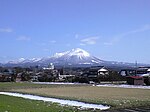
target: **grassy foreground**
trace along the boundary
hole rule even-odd
[[[43,85],[27,83],[0,83],[0,91],[9,91],[25,93],[34,94],[44,96],[56,97],[57,98],[70,99],[82,101],[86,102],[90,102],[94,103],[110,105],[111,107],[111,109],[137,107],[141,106],[148,107],[150,106],[150,90],[148,89],[134,89],[118,88],[104,87],[100,87],[85,85]]]
[[[38,101],[31,100],[20,98],[10,96],[0,95],[0,112],[77,112],[82,110],[78,110],[80,109],[65,106],[61,106],[57,104],[48,102]]]

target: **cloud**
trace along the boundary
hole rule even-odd
[[[17,40],[22,41],[30,41],[32,39],[26,36],[21,36],[17,38]]]
[[[119,37],[113,37],[112,39],[107,42],[104,42],[104,45],[109,46],[111,46],[120,41],[121,38]]]
[[[96,44],[96,43],[99,38],[100,37],[96,36],[94,37],[90,37],[80,40],[81,41],[80,45],[92,45]]]
[[[127,36],[138,33],[144,32],[150,30],[150,25],[144,25],[143,27],[129,31],[115,36],[110,40],[108,42],[104,42],[104,45],[111,46],[109,45],[113,45],[118,42],[123,38],[126,37],[127,39]]]
[[[123,37],[128,35],[133,34],[144,32],[150,30],[150,25],[145,25],[140,28],[136,29],[123,33],[117,36]]]
[[[85,46],[87,44],[80,43],[80,46]]]
[[[0,32],[4,32],[9,33],[13,32],[13,29],[9,28],[0,28]]]

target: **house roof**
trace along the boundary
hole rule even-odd
[[[149,72],[150,72],[150,69],[146,70]]]
[[[104,68],[102,68],[97,71],[103,72],[107,72],[108,70]]]
[[[145,77],[146,77],[150,76],[150,74],[144,74],[140,76]]]
[[[128,78],[138,79],[143,77],[140,76],[128,76]]]
[[[105,68],[103,67],[105,66],[95,66],[94,68],[94,66],[90,68],[90,71],[102,71],[104,72],[109,71]]]

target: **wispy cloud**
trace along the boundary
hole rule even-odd
[[[113,45],[121,40],[122,38],[126,37],[127,39],[127,36],[134,34],[143,32],[148,31],[150,30],[150,25],[144,25],[143,27],[129,31],[115,36],[113,36],[113,38],[107,42],[104,42],[104,45]]]
[[[96,37],[91,37],[85,38],[81,40],[79,41],[81,41],[80,45],[92,45],[96,44],[96,43],[99,38],[98,36],[94,36]]]
[[[24,36],[20,36],[16,39],[19,41],[30,41],[32,39],[30,37]]]
[[[123,37],[128,35],[133,34],[144,32],[150,30],[150,25],[146,24],[148,25],[145,25],[140,28],[136,29],[123,33],[117,36]]]
[[[113,37],[112,39],[107,42],[104,42],[104,45],[109,46],[113,45],[118,42],[119,42],[121,38],[119,37]]]
[[[80,43],[80,46],[85,46],[87,44]]]
[[[0,32],[4,32],[9,33],[13,32],[13,29],[9,28],[0,28]]]

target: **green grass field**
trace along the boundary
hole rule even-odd
[[[65,106],[61,106],[57,104],[48,102],[38,101],[31,100],[20,98],[10,96],[0,95],[0,112],[77,112],[82,110],[78,110],[80,109]]]
[[[119,88],[103,87],[99,87],[87,85],[44,85],[28,83],[0,83],[0,91],[8,91],[24,93],[33,94],[37,95],[53,97],[65,99],[80,100],[78,101],[90,102],[94,103],[110,105],[111,107],[111,109],[126,108],[138,107],[140,106],[145,107],[149,107],[150,105],[150,90],[148,89],[133,89]],[[70,110],[70,109],[74,109],[70,107],[69,109],[67,107],[65,111],[76,111],[74,110]],[[54,108],[58,106],[54,105],[51,105],[54,106],[51,108]],[[24,102],[23,99],[19,99],[17,100],[23,100],[20,102]],[[41,104],[41,106],[46,104],[39,103]],[[60,106],[59,106],[59,108],[64,108]],[[9,96],[8,100],[8,102],[10,98]],[[37,102],[36,101],[32,101],[33,102]],[[57,112],[58,112],[57,108],[56,109]],[[30,103],[31,101],[29,100]],[[37,112],[39,111],[34,111]],[[0,102],[1,104],[1,100]]]

